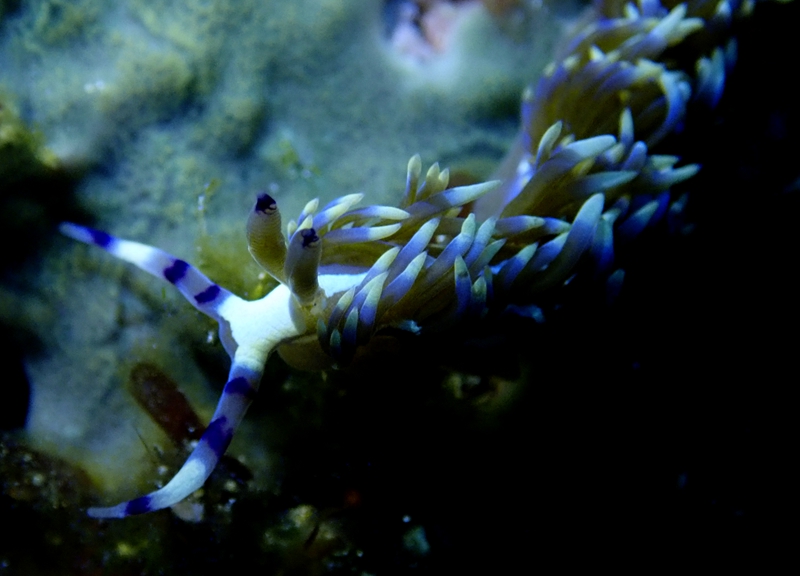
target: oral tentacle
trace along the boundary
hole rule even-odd
[[[61,233],[75,240],[100,247],[115,257],[130,263],[158,278],[165,280],[174,285],[189,302],[200,311],[218,321],[222,319],[218,311],[220,306],[230,298],[238,298],[230,292],[214,283],[188,263],[160,249],[137,242],[118,238],[94,229],[65,222],[58,227]]]
[[[181,468],[165,486],[149,494],[109,507],[88,508],[88,515],[97,518],[120,518],[173,506],[202,486],[227,448],[248,407],[256,395],[267,359],[278,346],[303,334],[303,329],[295,324],[291,314],[291,294],[288,288],[282,285],[260,300],[248,302],[215,284],[189,264],[159,249],[140,243],[115,237],[103,232],[70,223],[62,223],[59,230],[70,238],[99,247],[113,255],[175,285],[191,304],[219,322],[221,339],[232,359],[229,377],[208,427]]]
[[[95,518],[120,518],[162,509],[175,505],[203,486],[229,445],[235,432],[257,392],[263,372],[263,366],[271,350],[261,351],[254,355],[254,350],[239,347],[240,351],[234,359],[229,375],[216,409],[206,430],[183,465],[165,486],[149,494],[109,507],[92,507],[87,510],[88,515]]]

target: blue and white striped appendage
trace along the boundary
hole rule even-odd
[[[228,291],[215,284],[189,264],[157,248],[137,242],[116,238],[104,232],[70,223],[62,223],[59,229],[62,234],[81,242],[98,246],[118,258],[131,263],[154,276],[166,280],[177,287],[187,300],[202,312],[219,321],[218,308],[225,300],[233,295]]]
[[[178,503],[204,484],[229,446],[235,431],[256,394],[263,369],[254,372],[234,362],[230,374],[215,412],[205,432],[188,458],[176,475],[163,487],[147,495],[109,507],[91,507],[86,512],[94,518],[120,518],[162,509]]]
[[[280,345],[302,335],[306,327],[296,325],[291,314],[292,294],[283,284],[258,301],[246,301],[216,285],[189,264],[156,248],[111,236],[106,233],[69,223],[59,226],[62,233],[76,240],[101,247],[109,253],[175,285],[196,308],[220,322],[222,339],[233,361],[228,379],[214,414],[205,432],[183,466],[165,486],[147,495],[108,508],[90,507],[87,514],[96,518],[119,518],[161,509],[174,505],[202,486],[228,447],[236,429],[257,392],[267,358]]]

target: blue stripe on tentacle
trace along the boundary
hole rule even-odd
[[[230,374],[215,412],[206,430],[197,445],[181,468],[165,486],[147,495],[109,507],[92,507],[87,510],[88,515],[95,518],[120,518],[162,509],[178,503],[203,485],[230,444],[235,431],[256,394],[263,370],[255,370],[234,361]]]
[[[73,239],[102,248],[114,256],[131,263],[154,276],[166,280],[177,287],[187,300],[199,310],[218,321],[222,320],[217,311],[218,307],[227,299],[233,296],[230,292],[218,286],[189,264],[157,248],[136,242],[117,238],[104,232],[70,223],[62,223],[59,228],[61,233]]]
[[[189,264],[159,249],[140,243],[116,238],[106,233],[70,223],[64,223],[59,227],[62,233],[76,240],[101,247],[109,253],[175,285],[190,303],[219,322],[221,339],[233,360],[228,379],[213,416],[204,434],[181,468],[165,486],[147,495],[109,507],[95,507],[88,509],[88,515],[97,518],[120,518],[173,506],[202,486],[229,445],[236,429],[257,392],[267,358],[278,346],[302,335],[306,328],[296,325],[291,313],[293,295],[283,284],[258,301],[245,301],[215,284]],[[358,283],[362,276],[356,276],[352,281]]]

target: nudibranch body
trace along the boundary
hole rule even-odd
[[[650,154],[650,149],[683,125],[689,105],[713,106],[719,98],[734,51],[723,48],[732,16],[752,7],[747,1],[679,2],[640,0],[636,3],[597,1],[593,20],[575,35],[562,60],[551,66],[536,87],[524,95],[521,134],[493,182],[449,188],[449,173],[434,163],[423,176],[421,159],[415,155],[408,163],[404,196],[397,206],[357,206],[363,195],[348,194],[320,208],[317,201],[311,201],[284,229],[275,199],[261,193],[247,222],[247,238],[252,257],[280,284],[261,300],[247,301],[218,286],[186,262],[155,248],[66,222],[60,231],[76,240],[95,245],[176,286],[192,305],[218,322],[221,340],[232,361],[228,379],[208,428],[182,468],[165,486],[150,494],[107,508],[89,508],[89,515],[100,518],[124,517],[172,506],[202,486],[228,446],[236,428],[257,391],[268,356],[276,350],[292,365],[313,369],[345,366],[368,348],[373,336],[388,329],[410,331],[447,330],[458,324],[517,306],[535,305],[540,294],[557,289],[577,274],[591,274],[615,291],[623,275],[614,265],[615,246],[633,239],[643,230],[682,208],[683,198],[673,198],[672,187],[696,173],[697,165],[677,167],[677,156]]]

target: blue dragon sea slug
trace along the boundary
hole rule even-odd
[[[523,97],[521,132],[493,181],[450,189],[448,171],[433,163],[424,174],[420,156],[413,156],[407,166],[405,193],[397,206],[359,206],[363,194],[348,194],[321,207],[315,199],[284,226],[276,201],[266,193],[259,194],[246,226],[250,254],[280,285],[260,300],[247,301],[215,284],[188,263],[156,248],[71,223],[61,224],[64,235],[101,248],[174,285],[192,305],[218,322],[221,341],[232,360],[229,377],[209,426],[183,466],[166,485],[152,493],[108,508],[89,508],[89,515],[99,518],[119,518],[172,506],[203,485],[225,450],[258,389],[266,361],[275,350],[296,367],[315,370],[345,366],[360,354],[368,354],[373,337],[390,329],[417,332],[448,329],[491,313],[535,304],[542,293],[555,290],[579,274],[602,278],[613,292],[623,278],[614,265],[615,245],[633,240],[642,230],[680,210],[685,199],[672,195],[673,186],[697,173],[697,165],[680,166],[677,156],[650,153],[651,149],[684,125],[690,106],[712,107],[718,101],[735,54],[728,34],[733,17],[751,11],[753,3],[739,0],[641,1],[598,0],[587,23],[576,32],[563,54]]]

